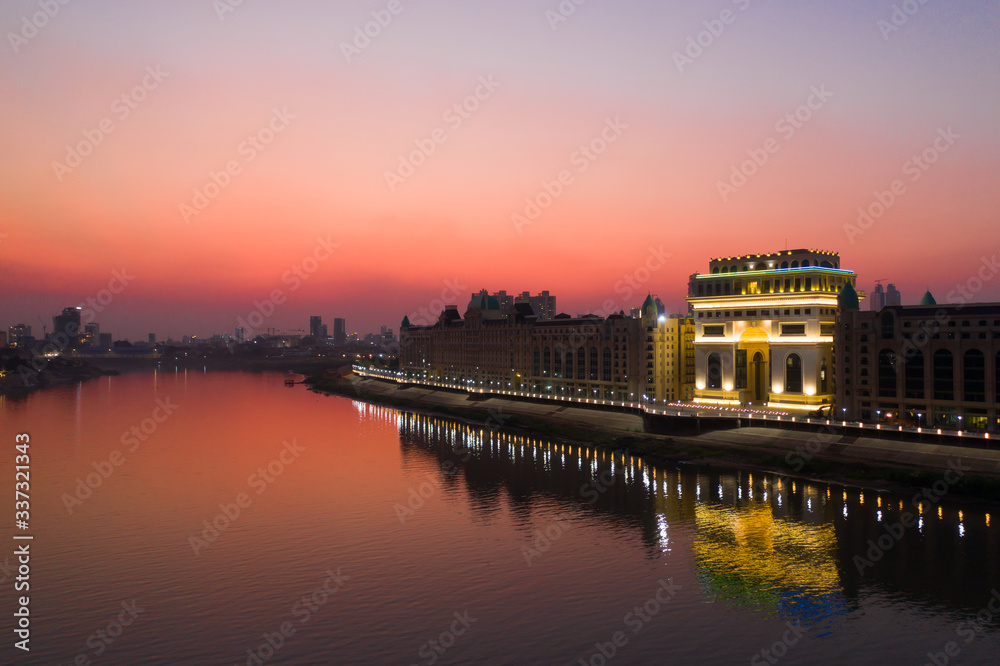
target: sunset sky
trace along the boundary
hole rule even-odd
[[[503,2],[388,0],[357,2],[216,0],[70,2],[5,0],[0,15],[0,327],[23,322],[39,330],[63,307],[98,298],[117,272],[129,278],[95,317],[105,331],[134,339],[229,332],[277,289],[282,297],[265,325],[282,331],[308,327],[308,316],[346,317],[349,331],[367,333],[442,300],[465,307],[473,290],[551,291],[570,314],[638,305],[649,289],[673,311],[683,310],[687,279],[715,257],[802,247],[838,251],[865,291],[879,278],[897,285],[911,304],[929,287],[942,303],[956,286],[986,275],[975,300],[1000,302],[1000,230],[1000,3],[968,0],[893,1],[719,0],[704,2],[510,0]],[[647,260],[667,255],[644,283]],[[859,208],[872,210],[873,219],[858,226]]]

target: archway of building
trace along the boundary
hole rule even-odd
[[[750,327],[743,332],[737,345],[736,374],[736,388],[746,390],[745,395],[753,402],[762,402],[767,401],[770,388],[769,339],[767,332],[758,327]]]

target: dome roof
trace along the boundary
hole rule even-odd
[[[838,295],[838,304],[842,309],[856,310],[860,309],[858,294],[852,285],[848,282],[844,286]]]
[[[925,306],[936,305],[936,301],[935,299],[929,290],[927,290],[920,301],[920,305]]]
[[[642,305],[641,311],[644,315],[647,309],[648,308],[652,308],[655,315],[657,312],[657,305],[650,292],[647,296]]]

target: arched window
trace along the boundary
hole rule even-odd
[[[939,400],[954,400],[954,363],[952,353],[944,348],[934,351],[933,360],[934,394],[934,399]]]
[[[792,261],[790,265],[790,268],[797,268],[799,267],[799,263],[796,259],[795,261]]]
[[[878,359],[878,395],[881,397],[897,397],[897,390],[896,355],[892,350],[884,349],[879,352]]]
[[[754,270],[759,271],[767,270],[767,266],[765,263],[761,262],[755,265]]]
[[[562,377],[562,351],[560,347],[556,347],[554,353],[554,376],[558,377]]]
[[[789,266],[787,261],[780,263],[780,269],[788,269]]]
[[[718,353],[711,353],[708,358],[707,371],[707,377],[706,386],[710,389],[719,389],[722,385],[722,374],[721,359]]]
[[[547,345],[543,352],[543,376],[551,376],[551,350]]]
[[[801,264],[802,267],[809,267],[810,265],[810,261],[808,260],[803,260]]]
[[[924,379],[925,368],[924,361],[924,356],[922,352],[918,350],[912,350],[905,359],[905,397],[921,399],[925,398]]]
[[[718,267],[714,267],[711,271],[712,274],[717,274],[719,273],[719,269]]]
[[[595,381],[598,379],[598,351],[596,347],[591,347],[590,352],[589,375],[590,380]]]
[[[790,354],[786,360],[785,385],[785,391],[791,393],[802,393],[803,379],[801,357],[797,354]]]
[[[533,350],[533,376],[540,376],[540,348],[536,346]]]
[[[730,272],[732,273],[736,273],[737,271],[737,267],[736,265],[732,265],[730,268]]]
[[[891,311],[887,311],[880,314],[881,324],[881,333],[880,337],[883,339],[893,339],[895,336],[895,317]]]
[[[821,363],[820,378],[820,393],[824,394],[828,392],[828,379],[827,360],[828,359],[824,358]]]
[[[985,357],[982,351],[973,349],[965,352],[963,359],[964,384],[963,389],[964,400],[972,402],[985,402],[986,398],[985,389]]]
[[[565,375],[568,380],[573,378],[573,349],[567,349],[565,355]]]
[[[584,348],[580,347],[577,352],[577,379],[583,380],[587,376],[585,375],[586,369],[586,353]]]
[[[612,377],[611,366],[611,359],[612,359],[610,347],[605,347],[603,352],[602,371],[602,381],[610,382]]]
[[[725,266],[721,268],[721,273],[726,274],[728,274],[728,267],[725,267]]]

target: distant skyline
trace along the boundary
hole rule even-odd
[[[1000,183],[1000,15],[995,2],[911,3],[916,11],[901,13],[899,1],[662,3],[642,1],[464,3],[460,2],[230,3],[205,1],[68,3],[42,19],[38,2],[14,0],[0,4],[0,114],[0,324],[48,325],[61,308],[86,302],[122,286],[95,317],[104,330],[135,340],[230,332],[278,289],[284,299],[262,327],[308,329],[308,316],[345,317],[349,331],[372,333],[440,300],[464,307],[473,291],[550,291],[567,314],[636,306],[650,290],[673,312],[683,310],[688,278],[715,257],[801,248],[836,251],[866,291],[878,280],[895,283],[905,304],[915,304],[928,287],[941,303],[951,294],[978,301],[1000,301],[999,233]],[[641,281],[651,256],[660,265]]]

